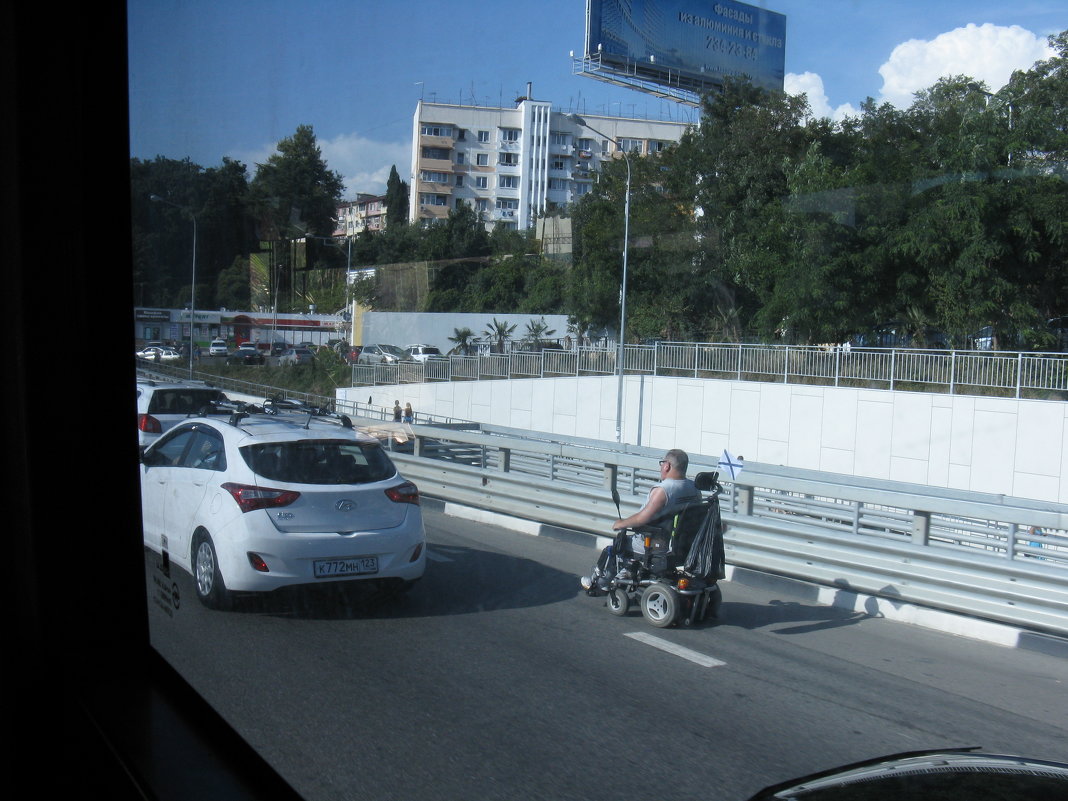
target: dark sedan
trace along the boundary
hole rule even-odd
[[[261,365],[265,364],[265,356],[255,347],[250,347],[242,346],[226,357],[226,365]]]

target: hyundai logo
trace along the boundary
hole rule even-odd
[[[336,502],[335,506],[337,510],[344,512],[351,511],[356,508],[356,504],[354,501],[347,499],[343,499]]]

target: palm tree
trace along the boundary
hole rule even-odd
[[[556,333],[555,329],[549,329],[543,315],[538,321],[532,319],[527,322],[526,331],[524,337],[524,346],[532,350],[536,351],[540,349],[542,339],[551,337]]]
[[[482,334],[495,341],[494,351],[502,355],[505,351],[505,344],[511,337],[516,327],[515,323],[510,325],[505,321],[498,321],[495,317],[492,322]]]
[[[454,345],[450,352],[452,354],[465,355],[470,355],[473,343],[474,333],[470,328],[466,327],[454,328],[454,335],[448,338]]]

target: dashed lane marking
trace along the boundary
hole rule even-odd
[[[644,632],[634,632],[623,635],[635,640],[688,660],[705,667],[713,667],[722,666],[726,664],[722,661],[682,646],[677,645],[668,641]]]

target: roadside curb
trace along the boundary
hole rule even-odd
[[[728,564],[726,580],[738,584],[788,594],[802,601],[842,609],[977,640],[1005,647],[1033,651],[1068,660],[1068,639],[1024,629],[1011,625],[829,586],[740,566]],[[534,536],[541,536],[599,550],[610,544],[613,538],[559,527],[423,496],[423,501],[447,515],[496,526]]]

